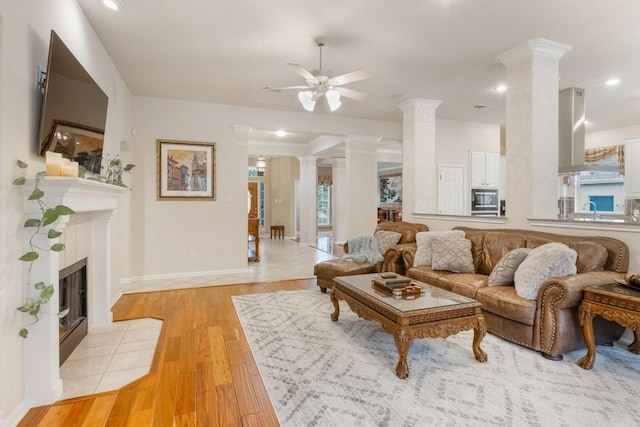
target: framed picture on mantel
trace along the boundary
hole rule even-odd
[[[157,200],[178,200],[211,201],[216,201],[216,180],[215,143],[168,140],[158,140],[157,141]]]

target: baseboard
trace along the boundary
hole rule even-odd
[[[11,413],[5,420],[0,419],[0,427],[14,427],[18,425],[18,424],[24,417],[27,413],[29,409],[23,400]]]
[[[246,274],[250,270],[247,268],[238,268],[240,269],[217,270],[180,273],[173,273],[153,275],[135,276],[120,279],[120,284],[129,284],[133,282],[163,279],[176,279],[193,277],[238,274]]]

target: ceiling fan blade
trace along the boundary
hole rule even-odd
[[[297,64],[292,63],[288,63],[289,66],[309,82],[318,82],[317,78],[310,72],[301,66]]]
[[[361,69],[355,71],[337,76],[329,79],[328,84],[334,86],[344,85],[345,84],[370,78],[372,74],[369,70],[365,69]]]
[[[342,96],[349,98],[355,99],[356,100],[363,101],[367,99],[367,95],[365,93],[349,89],[342,87],[335,87],[334,90],[338,91],[341,95]]]
[[[267,87],[262,88],[265,90],[272,91],[291,90],[298,89],[298,90],[305,89],[312,89],[315,87],[311,86],[307,86],[297,86],[281,87],[277,88]]]

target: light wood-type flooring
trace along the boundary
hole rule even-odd
[[[118,426],[279,426],[278,421],[258,371],[234,308],[231,297],[235,295],[305,289],[316,289],[316,279],[308,279],[194,288],[127,294],[121,297],[113,308],[114,320],[120,320],[151,317],[163,320],[163,326],[149,374],[119,390],[61,401],[53,405],[31,409],[20,423],[20,427],[49,426]]]

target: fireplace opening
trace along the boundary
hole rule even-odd
[[[68,315],[59,320],[59,334],[60,366],[68,358],[81,341],[87,334],[88,325],[87,318],[87,259],[85,258],[61,270],[59,274],[59,311],[69,309]]]

